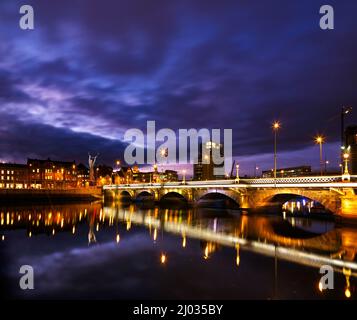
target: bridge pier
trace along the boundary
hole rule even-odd
[[[345,194],[341,196],[341,203],[339,212],[337,214],[341,216],[342,219],[347,220],[353,220],[357,222],[357,197],[353,189],[349,188],[350,189],[344,189],[343,192]]]

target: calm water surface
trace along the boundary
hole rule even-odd
[[[320,221],[303,218],[247,214],[236,210],[212,209],[166,209],[133,205],[92,203],[86,204],[20,206],[0,207],[1,217],[0,233],[1,283],[1,296],[8,298],[45,299],[105,299],[109,298],[122,299],[346,299],[356,299],[357,249],[357,229],[352,227],[337,227],[332,221]],[[330,263],[334,268],[334,290],[319,291],[319,266]],[[19,267],[24,264],[33,266],[35,275],[35,289],[24,291],[19,288]]]

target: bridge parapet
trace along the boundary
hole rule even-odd
[[[341,174],[337,176],[317,176],[295,177],[275,178],[267,178],[245,179],[241,179],[240,183],[253,184],[299,184],[304,183],[308,184],[315,183],[326,183],[341,182],[342,180]],[[351,176],[351,181],[357,181],[357,176]]]
[[[305,177],[287,178],[267,179],[241,179],[239,182],[233,179],[227,180],[197,181],[158,183],[150,183],[111,185],[107,185],[103,188],[106,193],[116,195],[120,195],[123,191],[127,191],[133,199],[141,192],[147,191],[154,195],[154,199],[158,201],[169,192],[178,194],[184,197],[189,202],[195,203],[204,195],[208,193],[221,193],[229,197],[238,203],[243,208],[254,208],[262,206],[267,203],[270,198],[280,194],[288,194],[302,196],[321,203],[325,208],[338,215],[350,218],[357,219],[357,176],[350,177],[355,181],[345,182],[341,182],[341,176],[321,176],[317,177]]]

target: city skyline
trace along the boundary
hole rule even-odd
[[[303,1],[298,3],[274,1],[275,5],[268,7],[254,3],[228,2],[224,7],[215,1],[190,3],[185,5],[175,2],[159,1],[144,5],[142,1],[121,2],[108,0],[102,2],[94,1],[63,2],[49,5],[46,1],[27,1],[35,10],[35,30],[25,31],[18,27],[19,1],[3,1],[0,5],[2,43],[0,49],[3,58],[0,64],[0,113],[3,125],[0,131],[1,161],[22,162],[27,158],[58,159],[85,163],[88,152],[100,152],[99,162],[111,165],[122,156],[125,146],[122,140],[125,130],[132,128],[144,128],[147,120],[155,120],[160,128],[233,128],[233,156],[241,165],[242,174],[252,174],[255,164],[263,170],[273,168],[273,134],[271,130],[271,121],[280,120],[282,125],[278,138],[278,167],[301,165],[312,165],[316,171],[319,167],[319,152],[313,138],[318,132],[326,136],[324,155],[332,168],[339,169],[340,125],[339,116],[342,106],[357,104],[353,85],[357,79],[355,57],[357,53],[355,20],[353,13],[357,11],[357,4],[331,1],[336,11],[335,30],[323,31],[318,27],[320,2]],[[346,125],[357,123],[357,110],[346,118]]]

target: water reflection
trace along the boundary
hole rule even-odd
[[[25,232],[28,238],[43,235],[51,237],[66,233],[74,237],[81,227],[87,226],[88,246],[101,244],[98,235],[102,232],[106,233],[113,229],[115,235],[112,241],[120,247],[122,237],[121,233],[123,229],[127,232],[132,232],[134,226],[146,228],[152,242],[159,243],[165,242],[164,233],[180,237],[179,244],[182,250],[188,250],[193,240],[199,241],[202,260],[209,261],[224,248],[230,248],[235,251],[232,257],[232,263],[237,269],[245,262],[241,252],[247,251],[281,260],[311,267],[319,267],[325,264],[329,264],[345,278],[344,294],[348,298],[352,298],[353,288],[351,281],[357,274],[356,250],[357,246],[357,229],[346,227],[337,228],[332,221],[318,221],[295,217],[282,218],[275,216],[251,215],[231,210],[213,210],[200,208],[192,209],[183,208],[173,209],[153,207],[146,208],[131,204],[123,206],[119,202],[104,206],[100,203],[50,206],[22,207],[14,207],[2,208],[0,214],[0,235],[3,243],[14,241],[12,235],[14,231]],[[167,265],[170,257],[168,252],[160,247],[159,265]]]

